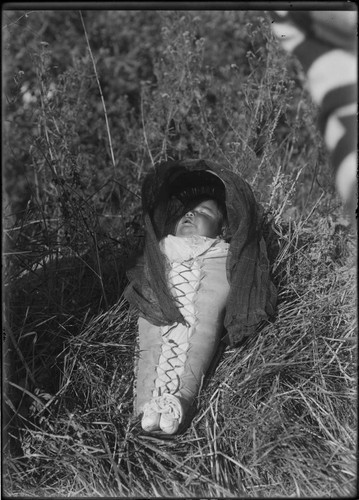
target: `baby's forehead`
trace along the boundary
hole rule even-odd
[[[190,210],[188,209],[204,208],[220,215],[221,215],[221,212],[218,204],[216,200],[215,199],[207,198],[203,199],[203,198],[198,200],[194,199],[192,200],[186,204],[186,209]]]

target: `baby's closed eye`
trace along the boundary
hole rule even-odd
[[[215,214],[212,211],[204,209],[200,209],[195,211],[199,213],[200,214],[205,215],[212,218],[215,218]]]

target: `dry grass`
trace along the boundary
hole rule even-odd
[[[141,435],[139,424],[132,416],[132,392],[136,318],[122,299],[105,312],[94,315],[79,327],[76,335],[68,336],[65,350],[53,361],[61,376],[58,391],[51,393],[44,387],[33,387],[27,377],[27,384],[9,386],[22,395],[17,404],[6,399],[12,418],[7,424],[12,444],[17,444],[17,455],[6,450],[5,492],[12,495],[45,496],[242,497],[307,497],[345,497],[354,495],[356,486],[356,390],[356,276],[353,239],[346,228],[331,226],[327,218],[279,226],[281,249],[276,262],[277,274],[281,268],[280,301],[276,320],[239,348],[226,350],[214,375],[199,397],[198,410],[189,429],[172,440],[161,440]]]

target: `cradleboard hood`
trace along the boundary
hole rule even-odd
[[[224,322],[227,342],[231,345],[236,345],[245,337],[255,332],[274,314],[277,298],[276,288],[272,282],[266,245],[262,232],[262,208],[256,201],[250,185],[235,172],[207,160],[165,161],[157,166],[145,177],[142,188],[142,203],[145,231],[145,241],[143,254],[138,258],[136,264],[128,272],[129,284],[125,292],[126,299],[139,310],[140,315],[155,325],[168,325],[175,322],[184,323],[184,319],[168,287],[166,275],[166,262],[160,249],[159,242],[162,238],[173,232],[174,223],[183,212],[189,200],[205,194],[225,205],[229,234],[228,239],[230,246],[227,261],[227,276],[230,286]]]

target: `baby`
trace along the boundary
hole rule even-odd
[[[167,263],[167,275],[170,292],[174,297],[186,324],[176,323],[165,326],[155,326],[140,316],[138,324],[139,328],[139,356],[136,369],[136,386],[135,411],[138,416],[142,415],[141,423],[143,430],[152,433],[175,434],[188,417],[190,408],[199,392],[205,375],[216,352],[223,333],[223,323],[226,301],[229,291],[229,285],[226,273],[226,262],[229,246],[226,240],[227,226],[225,205],[218,199],[202,196],[188,202],[172,233],[161,239],[159,245]]]

